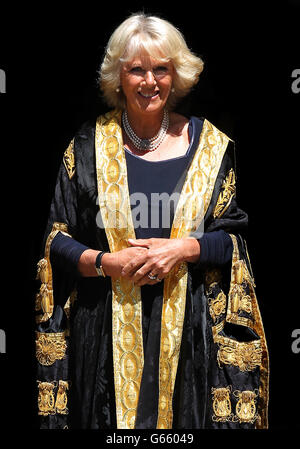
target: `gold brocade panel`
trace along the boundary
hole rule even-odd
[[[122,278],[112,279],[113,345],[114,375],[117,421],[118,429],[131,429],[135,427],[136,413],[137,408],[144,361],[142,333],[142,317],[140,289],[131,282]],[[111,252],[115,252],[128,247],[127,239],[136,238],[131,215],[127,178],[126,164],[122,141],[120,122],[120,113],[114,112],[101,117],[97,120],[95,145],[96,149],[96,165],[98,186],[99,204],[103,223]]]
[[[35,311],[41,311],[42,313],[36,317],[36,322],[38,323],[47,321],[52,316],[54,307],[53,288],[52,270],[50,258],[50,248],[53,240],[59,231],[61,232],[70,237],[71,237],[67,232],[68,230],[67,225],[63,223],[54,222],[50,233],[47,238],[45,248],[44,258],[39,261],[37,265],[37,277],[41,282],[41,286],[39,291],[36,296]]]

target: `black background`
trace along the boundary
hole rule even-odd
[[[7,92],[0,95],[1,193],[1,227],[2,291],[0,303],[0,329],[5,329],[7,340],[6,354],[0,354],[1,374],[0,397],[2,414],[1,429],[18,428],[25,432],[36,431],[36,389],[34,375],[34,329],[33,310],[37,285],[34,278],[57,171],[66,147],[81,123],[106,111],[97,87],[97,73],[106,44],[114,28],[131,13],[143,10],[166,18],[183,32],[190,48],[204,59],[205,67],[197,87],[179,107],[180,112],[205,117],[236,141],[238,173],[238,203],[249,215],[248,247],[257,287],[257,293],[269,348],[271,365],[270,400],[270,431],[292,430],[299,426],[299,355],[291,352],[292,330],[300,328],[299,311],[298,237],[299,141],[300,95],[292,92],[292,71],[300,67],[299,28],[300,1],[276,2],[199,2],[121,3],[105,2],[62,5],[47,3],[42,6],[14,5],[2,9],[0,21],[0,68],[6,72]]]

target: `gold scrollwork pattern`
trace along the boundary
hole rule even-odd
[[[37,279],[41,280],[41,285],[39,291],[36,296],[35,309],[37,311],[41,311],[42,313],[36,317],[37,323],[43,322],[48,320],[52,316],[54,305],[53,290],[53,286],[52,271],[50,259],[50,248],[53,240],[57,233],[61,232],[71,237],[67,232],[67,224],[55,222],[49,235],[46,241],[44,258],[39,261],[37,265]]]
[[[59,381],[57,386],[57,381],[46,382],[37,381],[38,385],[38,414],[42,416],[54,415],[55,413],[67,415],[68,414],[67,401],[68,403],[67,392],[68,388],[69,390],[69,385],[68,381],[59,380]],[[56,397],[55,396],[55,391],[57,387]]]
[[[36,332],[36,355],[37,359],[41,365],[50,366],[55,363],[56,360],[61,360],[65,357],[67,346],[66,340],[64,332],[58,333],[46,333]]]
[[[228,208],[236,192],[236,185],[235,174],[233,169],[231,169],[223,182],[222,189],[223,187],[223,189],[219,195],[213,214],[214,218],[220,218],[225,212]]]
[[[74,146],[74,139],[72,139],[69,145],[65,151],[64,154],[63,158],[63,162],[67,172],[69,179],[72,179],[75,173],[75,165]]]
[[[214,413],[212,416],[212,420],[216,422],[222,422],[233,421],[234,417],[232,410],[230,396],[231,391],[232,387],[230,386],[226,386],[228,387],[214,388],[211,389],[213,405],[213,409]]]
[[[247,390],[243,391],[236,390],[232,393],[238,400],[236,406],[236,414],[235,419],[240,423],[253,423],[257,420],[258,416],[256,412],[256,402],[257,394],[255,391],[251,391]]]
[[[254,301],[255,292],[254,291],[254,282],[250,274],[245,261],[239,259],[239,255],[236,238],[234,236],[233,241],[233,246],[234,244],[232,267],[230,289],[228,299],[227,321],[236,324],[247,326],[253,328],[253,323],[254,319],[253,315],[252,304]],[[247,316],[241,316],[240,312],[246,312]]]
[[[225,314],[226,310],[226,305],[227,301],[225,293],[221,290],[216,297],[216,298],[209,299],[209,308],[210,314],[214,321],[216,321],[220,315]]]
[[[216,337],[217,338],[219,333],[224,329],[225,323],[225,318],[218,323],[216,325],[212,326],[212,333],[214,341],[216,341]]]
[[[223,364],[236,366],[242,371],[251,371],[261,364],[262,354],[261,342],[260,339],[249,342],[239,342],[223,336],[217,335],[214,339],[217,344],[218,342],[219,348],[217,355],[217,359],[220,367]]]
[[[69,385],[67,381],[59,380],[58,389],[55,403],[55,407],[56,413],[65,415],[68,414],[67,401],[68,403],[67,390],[69,389]]]
[[[206,293],[208,301],[209,312],[215,324],[216,324],[218,320],[224,320],[226,312],[227,298],[221,287],[222,275],[220,270],[215,268],[206,271],[205,276],[205,285]]]
[[[121,429],[133,429],[135,425],[137,407],[144,361],[142,333],[142,316],[140,288],[132,282],[120,277],[112,280],[113,338],[113,350],[117,427]],[[98,118],[96,126],[95,146],[96,150],[96,164],[100,212],[111,252],[115,252],[128,247],[127,239],[135,237],[135,233],[131,213],[127,177],[126,163],[122,140],[122,133],[120,125],[121,111],[114,111]]]
[[[38,396],[38,414],[44,416],[46,416],[50,414],[55,414],[55,402],[54,389],[56,384],[52,382],[39,382],[38,380],[38,387],[39,391]]]
[[[223,423],[227,422],[240,423],[249,423],[253,424],[258,418],[258,415],[256,405],[256,400],[258,396],[257,391],[245,390],[244,391],[236,390],[232,392],[232,386],[230,385],[226,387],[214,388],[211,389],[213,414],[211,419],[215,422]],[[234,414],[232,410],[232,402],[231,398],[232,394],[237,400]]]

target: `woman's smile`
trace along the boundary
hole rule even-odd
[[[148,93],[140,91],[138,91],[138,94],[144,98],[152,100],[157,99],[159,95],[159,91],[159,90],[152,93]]]

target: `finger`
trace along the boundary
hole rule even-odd
[[[144,265],[141,267],[132,274],[131,279],[135,284],[139,285],[139,282],[144,278],[149,281],[150,280],[147,276],[150,270],[150,268],[146,266],[148,265]]]
[[[149,279],[148,275],[147,275],[143,277],[137,282],[135,282],[135,285],[139,286],[148,285],[154,285],[158,282],[155,280]]]
[[[144,263],[143,262],[139,263],[131,261],[132,262],[128,262],[123,268],[121,272],[121,276],[123,277],[130,278],[130,279],[133,277],[137,270],[138,270],[142,267]]]
[[[154,274],[154,272],[152,271],[148,273],[143,277],[139,279],[139,280],[134,283],[139,286],[147,284],[152,285],[154,285],[162,281],[164,279],[158,275],[160,274]]]
[[[133,246],[138,246],[142,247],[149,248],[150,244],[149,239],[128,239],[128,243]]]
[[[144,264],[145,264],[148,258],[148,250],[144,249],[145,248],[140,248],[140,251],[139,251],[132,257],[126,262],[124,260],[124,264],[121,270],[121,276],[125,277],[130,276]]]
[[[155,285],[161,282],[164,279],[160,279],[152,280],[147,277],[149,276],[144,276],[139,282],[135,283],[137,286],[148,285]]]

